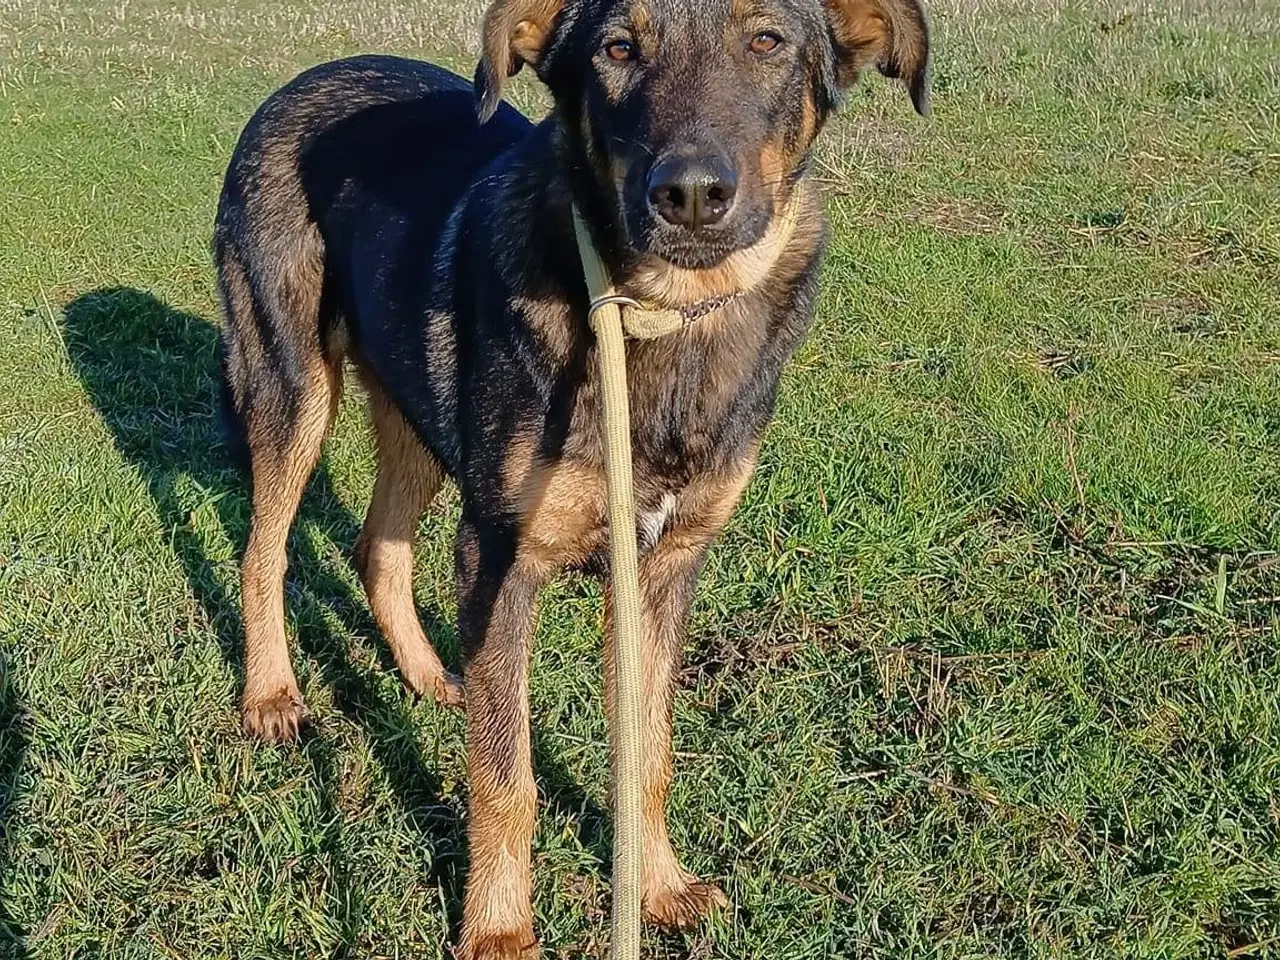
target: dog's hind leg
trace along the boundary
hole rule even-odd
[[[242,591],[245,633],[245,685],[241,702],[245,730],[270,742],[283,742],[296,739],[307,713],[291,664],[286,637],[283,601],[287,538],[307,482],[319,458],[331,420],[327,370],[308,383],[291,426],[289,440],[282,448],[252,449],[253,497],[253,520],[242,566]]]
[[[241,713],[246,731],[273,743],[296,739],[307,713],[290,660],[285,630],[284,585],[287,540],[305,486],[320,456],[323,443],[333,421],[341,391],[342,345],[322,342],[318,257],[260,263],[260,274],[251,280],[236,250],[227,244],[218,250],[219,278],[227,320],[224,336],[224,373],[231,402],[248,450],[252,477],[252,521],[241,570],[244,631],[244,684]]]
[[[355,557],[377,625],[387,640],[404,681],[414,693],[454,707],[463,705],[462,680],[447,672],[421,626],[413,600],[413,540],[418,521],[439,490],[446,472],[436,458],[429,452],[370,375],[364,375],[377,446],[378,472],[372,500],[356,548]]]

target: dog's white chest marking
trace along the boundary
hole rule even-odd
[[[655,509],[640,512],[637,518],[639,547],[643,550],[651,549],[659,540],[676,508],[677,502],[675,495],[668,491],[661,499]]]

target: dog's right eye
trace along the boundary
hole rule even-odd
[[[782,43],[782,37],[771,31],[762,31],[752,38],[749,45],[752,52],[760,56],[768,56],[774,53]]]
[[[625,61],[634,59],[635,55],[635,49],[633,44],[629,41],[620,39],[611,41],[605,44],[604,50],[608,57],[615,61]]]

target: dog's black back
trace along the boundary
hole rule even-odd
[[[244,423],[262,390],[253,387],[263,374],[295,383],[305,378],[305,358],[286,348],[295,341],[321,346],[328,355],[343,348],[334,341],[359,332],[360,303],[370,297],[380,298],[389,323],[374,329],[367,349],[393,365],[408,366],[407,377],[421,376],[420,323],[432,270],[429,260],[448,215],[480,170],[530,131],[531,123],[505,103],[489,124],[479,125],[471,85],[436,65],[386,56],[364,56],[320,65],[300,75],[263,104],[245,128],[227,171],[213,239],[226,305],[230,303],[226,263],[254,263],[243,275],[260,322],[256,329],[227,326],[223,343],[223,390],[233,454],[248,467],[250,459]],[[272,300],[286,299],[293,278],[321,286],[317,313],[270,309]],[[233,359],[249,352],[267,367],[248,377]],[[362,292],[350,282],[353,277],[374,277],[377,289]],[[270,407],[289,396],[283,393],[259,401]]]

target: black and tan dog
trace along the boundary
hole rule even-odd
[[[253,520],[242,569],[246,643],[243,721],[250,732],[275,742],[295,737],[306,713],[289,659],[282,606],[287,534],[337,407],[345,357],[351,359],[369,395],[380,469],[356,555],[373,611],[409,687],[440,702],[461,705],[463,685],[447,673],[420,627],[412,597],[412,542],[416,523],[447,475],[459,485],[463,504],[456,553],[468,754],[470,867],[459,956],[467,960],[522,956],[533,948],[530,847],[535,815],[526,673],[540,586],[566,566],[604,571],[607,530],[594,345],[571,218],[576,203],[621,292],[654,307],[682,309],[690,322],[677,334],[628,346],[646,648],[645,912],[664,926],[695,923],[723,894],[684,872],[669,844],[664,808],[671,772],[671,703],[687,612],[707,549],[728,518],[751,474],[783,367],[809,325],[826,227],[807,173],[811,144],[844,90],[866,65],[904,79],[917,109],[926,108],[928,43],[924,17],[915,0],[495,0],[484,21],[482,59],[474,86],[430,64],[366,56],[313,68],[270,98],[251,120],[233,156],[218,211],[215,250],[226,320],[223,344],[226,397],[253,476]],[[551,116],[534,126],[500,100],[504,81],[528,63],[555,98]]]

